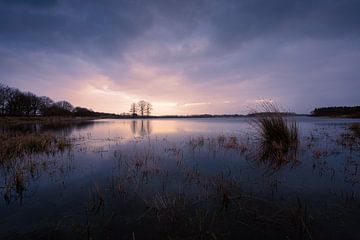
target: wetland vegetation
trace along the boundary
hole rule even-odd
[[[344,119],[316,119],[308,117],[295,117],[274,114],[255,118],[193,119],[152,119],[96,120],[85,123],[80,122],[53,128],[29,124],[7,127],[3,126],[0,175],[2,179],[1,189],[2,193],[0,235],[6,239],[161,239],[232,239],[236,238],[305,239],[356,239],[360,232],[355,227],[359,220],[359,181],[358,168],[360,152],[360,140],[357,134],[358,121]]]
[[[67,148],[71,146],[70,141],[65,138],[56,136],[50,133],[31,133],[15,132],[6,133],[0,134],[0,142],[1,146],[0,155],[1,163],[12,160],[15,158],[20,158],[31,155],[36,154],[54,154],[59,151],[63,151]]]

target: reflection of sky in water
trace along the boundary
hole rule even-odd
[[[156,136],[167,136],[180,137],[198,135],[214,135],[223,133],[226,134],[238,134],[252,132],[253,128],[251,124],[252,119],[248,118],[225,118],[203,119],[148,119],[143,120],[139,119],[133,120],[129,119],[121,120],[115,120],[111,119],[107,120],[97,120],[94,125],[73,131],[73,136],[90,133],[93,137],[98,138],[119,137],[128,139],[135,137],[142,137],[151,135]],[[358,121],[353,119],[331,119],[323,118],[297,117],[301,133],[306,134],[315,128],[324,127],[336,130],[338,130],[341,126]]]
[[[298,121],[302,137],[302,146],[299,152],[300,163],[296,165],[289,164],[274,172],[238,151],[210,144],[207,139],[214,139],[223,134],[228,137],[235,135],[241,141],[247,144],[247,136],[253,136],[253,129],[248,118],[202,119],[100,120],[80,126],[67,126],[67,130],[60,130],[61,133],[78,139],[73,150],[56,157],[49,156],[55,163],[46,167],[40,167],[37,171],[38,177],[28,180],[22,202],[16,201],[9,205],[0,200],[0,213],[4,220],[0,226],[0,236],[6,232],[19,231],[19,224],[24,225],[20,231],[26,231],[44,225],[55,224],[65,216],[81,216],[92,189],[97,184],[105,190],[118,181],[131,178],[133,182],[127,182],[127,190],[145,198],[163,190],[176,192],[180,189],[190,195],[203,190],[199,184],[185,184],[185,175],[198,171],[204,181],[222,175],[226,178],[232,178],[240,183],[242,190],[266,198],[284,201],[299,196],[315,206],[325,201],[335,205],[344,198],[354,193],[359,194],[359,177],[356,172],[359,158],[359,150],[352,152],[336,143],[336,138],[345,131],[347,124],[357,120],[299,117]],[[141,177],[141,169],[137,172],[133,162],[148,159],[147,168],[152,174]],[[192,147],[189,143],[191,138],[195,140],[202,136],[206,139],[204,145]],[[318,159],[314,158],[314,151],[327,151],[328,155]],[[311,133],[316,139],[312,148],[307,147],[308,137]],[[2,178],[6,171],[2,169]],[[252,148],[251,144],[247,147]]]

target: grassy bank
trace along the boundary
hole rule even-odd
[[[4,133],[0,135],[0,146],[1,144],[0,153],[0,163],[3,163],[12,159],[24,157],[24,156],[34,154],[50,154],[55,153],[59,151],[63,151],[71,146],[71,141],[65,138],[57,136],[50,133],[27,133],[18,132],[14,133]]]
[[[9,124],[13,125],[24,124],[32,124],[36,123],[49,124],[54,124],[68,122],[68,123],[73,122],[81,122],[94,120],[99,118],[93,117],[0,117],[0,124]]]

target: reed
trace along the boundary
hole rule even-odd
[[[356,137],[360,138],[360,123],[352,123],[349,128]]]
[[[263,113],[256,115],[255,122],[255,128],[258,133],[260,142],[260,160],[271,160],[272,166],[278,168],[280,164],[286,162],[291,159],[296,158],[296,153],[299,145],[298,124],[294,119],[286,118],[277,105],[271,102],[262,102],[261,107]]]
[[[58,151],[63,151],[67,148],[71,146],[71,142],[68,139],[61,137],[48,133],[24,133],[19,132],[15,133],[8,133],[0,134],[0,146],[1,144],[0,153],[0,163],[16,158],[25,157],[23,156],[34,154],[39,154],[43,153],[48,154],[54,153]]]

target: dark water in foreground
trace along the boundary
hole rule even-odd
[[[276,167],[257,160],[258,146],[257,135],[251,125],[251,120],[246,118],[216,119],[167,119],[145,120],[101,120],[69,126],[44,126],[38,125],[24,126],[23,130],[50,131],[72,138],[73,148],[51,156],[39,155],[17,160],[14,164],[0,169],[0,191],[4,197],[0,201],[0,239],[178,239],[235,239],[239,237],[250,238],[303,239],[360,239],[360,177],[358,170],[360,159],[360,142],[350,142],[344,137],[350,123],[357,120],[298,117],[301,141],[296,161],[288,162]],[[23,180],[21,185],[11,184],[19,171]]]

